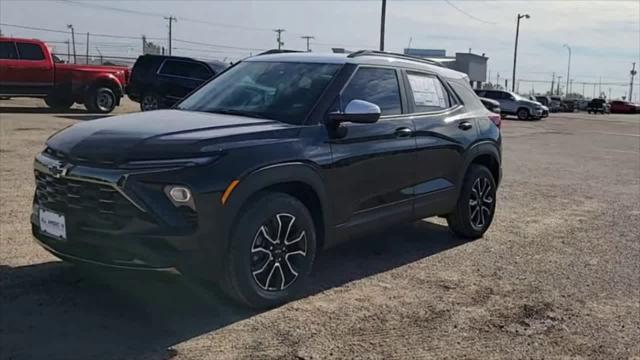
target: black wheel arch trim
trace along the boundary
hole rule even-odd
[[[310,188],[315,194],[319,202],[322,214],[322,233],[328,238],[332,222],[330,215],[328,196],[319,169],[317,165],[304,162],[288,162],[278,164],[268,165],[255,170],[239,178],[239,182],[237,186],[230,195],[224,207],[225,216],[229,221],[225,222],[229,225],[226,235],[230,235],[234,222],[241,214],[242,209],[253,196],[266,189],[283,184],[290,183],[300,183]],[[310,209],[309,209],[313,216],[317,215]]]
[[[460,188],[461,184],[464,179],[464,175],[468,170],[469,166],[477,159],[481,156],[487,155],[497,162],[498,166],[499,178],[494,179],[498,187],[502,177],[502,168],[500,144],[498,142],[491,140],[485,140],[474,143],[467,151],[467,154],[464,161],[463,171],[465,172],[459,178],[460,183],[456,185]]]

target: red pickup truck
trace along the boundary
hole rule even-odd
[[[64,64],[55,58],[45,43],[38,40],[0,37],[0,97],[28,97],[43,98],[48,106],[57,110],[66,110],[75,103],[83,104],[90,112],[106,113],[110,112],[118,105],[124,93],[124,89],[129,78],[129,69],[125,67]]]

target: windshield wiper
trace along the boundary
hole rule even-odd
[[[208,110],[205,112],[223,114],[234,115],[250,117],[254,118],[267,119],[271,119],[270,117],[266,116],[263,114],[255,112],[244,111],[235,109],[210,109],[212,110]]]

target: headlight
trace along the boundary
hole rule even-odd
[[[131,161],[126,163],[122,165],[122,168],[129,169],[142,169],[159,168],[182,167],[202,165],[208,164],[214,161],[219,158],[219,155],[212,156],[191,158],[171,159],[163,160],[151,160]]]

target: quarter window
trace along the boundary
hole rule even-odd
[[[0,59],[16,59],[18,58],[16,49],[15,44],[14,42],[0,42]]]
[[[448,108],[449,106],[449,97],[440,80],[433,76],[413,73],[409,73],[407,74],[413,97],[415,112],[422,112],[435,111]]]
[[[375,104],[380,107],[382,115],[393,115],[402,113],[401,101],[397,76],[395,69],[369,68],[365,67],[358,70],[342,93],[341,100],[341,106],[343,111],[349,102],[355,99],[367,101]]]
[[[19,55],[21,60],[44,60],[44,54],[40,46],[36,44],[26,43],[19,43],[18,41],[17,46]]]

